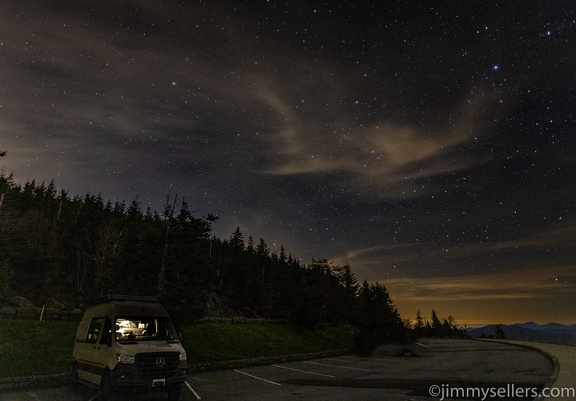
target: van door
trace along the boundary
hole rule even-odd
[[[99,385],[104,368],[103,364],[101,362],[102,346],[100,342],[103,332],[105,324],[105,317],[95,317],[91,319],[86,337],[83,341],[77,340],[77,353],[76,357],[78,365],[78,377],[89,382]]]

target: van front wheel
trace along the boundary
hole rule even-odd
[[[101,395],[101,399],[107,401],[119,401],[119,396],[118,398],[113,385],[112,380],[110,373],[106,373],[101,380],[101,387],[100,391]]]

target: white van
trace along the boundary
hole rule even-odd
[[[134,392],[167,391],[169,401],[179,400],[181,385],[185,382],[187,371],[187,358],[174,327],[165,308],[152,298],[114,295],[104,302],[91,307],[86,310],[76,332],[71,373],[71,383],[74,390],[81,381],[100,386],[103,400],[114,401],[120,399],[123,394]]]

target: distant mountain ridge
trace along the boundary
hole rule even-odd
[[[494,324],[468,330],[467,333],[474,338],[487,337],[494,336],[497,326],[501,328],[508,339],[515,340],[522,340],[550,342],[576,345],[576,324],[567,325],[556,323],[539,324],[534,322],[527,322],[523,323],[517,323],[509,325],[498,325]]]

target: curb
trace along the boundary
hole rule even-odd
[[[353,353],[353,349],[343,349],[339,350],[327,351],[322,352],[287,355],[271,357],[265,357],[244,359],[196,363],[189,364],[189,373],[194,373],[218,370],[235,369],[235,368],[255,366],[266,365],[276,363],[314,359]]]
[[[354,351],[350,349],[339,350],[311,353],[288,355],[273,357],[267,357],[222,361],[206,362],[189,364],[188,369],[188,373],[194,373],[218,370],[234,369],[237,368],[263,365],[293,361],[313,359],[348,354]],[[69,374],[56,374],[54,375],[42,375],[26,377],[16,377],[0,379],[0,392],[11,390],[18,390],[49,387],[55,387],[68,385],[69,381]]]

